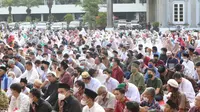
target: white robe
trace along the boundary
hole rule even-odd
[[[83,111],[81,112],[104,112],[106,111],[102,108],[104,107],[102,107],[97,103],[95,102],[93,106],[90,108],[86,105],[87,106],[83,107]]]

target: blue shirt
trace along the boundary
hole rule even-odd
[[[160,57],[160,53],[158,51],[154,53],[153,54],[153,55],[156,54]]]
[[[8,90],[9,87],[11,82],[10,80],[6,74],[4,74],[1,78],[1,89],[5,91]]]
[[[22,63],[18,62],[16,62],[16,66],[20,68],[21,72],[24,73],[25,72],[25,68]]]
[[[179,51],[177,54],[177,56],[180,60],[182,56],[182,55],[185,51]]]
[[[155,66],[154,69],[156,72],[155,77],[160,78],[160,74]],[[148,73],[146,72],[145,77],[144,76],[145,79],[145,83],[147,81],[148,77]]]

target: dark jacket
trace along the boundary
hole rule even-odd
[[[64,102],[63,108],[63,112],[82,112],[82,109],[80,103],[75,97],[71,96],[69,96],[69,97],[62,101],[60,102]],[[58,101],[57,101],[54,107],[54,111],[58,112],[59,110],[59,106]]]
[[[160,60],[162,60],[165,64],[168,58],[166,54],[160,54]]]
[[[47,100],[51,105],[52,106],[54,106],[58,98],[58,91],[57,93],[58,89],[58,86],[59,82],[57,81],[54,82],[49,84],[51,85],[48,86],[48,88],[44,94],[43,99],[45,99],[45,101],[47,97]]]
[[[34,112],[33,109],[33,105],[35,105],[35,111],[38,112],[52,112],[52,106],[46,101],[40,98],[37,103],[33,103],[30,107],[30,112]]]

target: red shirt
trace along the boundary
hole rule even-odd
[[[123,102],[117,101],[115,105],[115,111],[113,112],[124,112],[125,107],[125,103],[129,101],[129,100],[126,96],[125,99]]]
[[[150,58],[146,56],[145,56],[144,60],[144,64],[148,66],[148,64],[150,60]]]
[[[122,83],[124,80],[124,74],[121,68],[119,66],[115,68],[113,68],[112,73],[112,75],[111,76],[116,79],[119,83]]]
[[[67,72],[64,73],[64,74],[60,76],[59,81],[63,83],[67,84],[71,87],[73,87],[73,77],[71,77],[71,75]]]
[[[162,66],[160,65],[165,65],[165,64],[162,60],[158,60],[155,65],[155,67]]]

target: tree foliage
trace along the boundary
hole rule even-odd
[[[7,19],[8,22],[13,22],[12,13],[12,6],[17,6],[18,4],[18,0],[2,0],[2,6],[4,7],[8,7],[9,15]]]
[[[56,0],[61,4],[73,4],[81,1],[79,0]]]
[[[107,23],[107,16],[106,12],[99,12],[98,16],[96,18],[96,23],[98,27],[106,27]]]
[[[98,4],[101,3],[101,0],[84,0],[81,5],[83,8],[85,12],[85,14],[83,18],[84,22],[88,22],[89,26],[90,30],[91,29],[95,28],[96,24],[96,20],[95,22],[96,16],[97,16],[99,11],[99,7]]]
[[[39,6],[43,1],[44,0],[20,0],[19,4],[20,6],[24,6],[28,8],[35,7],[35,6]]]
[[[71,21],[73,21],[73,15],[71,14],[67,14],[64,16],[64,20],[68,23],[66,24],[70,24]]]
[[[16,6],[18,5],[18,0],[2,0],[2,5],[3,7]]]
[[[24,6],[27,7],[26,11],[28,15],[29,17],[31,13],[31,7],[39,6],[42,2],[44,0],[20,0],[19,3],[20,6]]]

